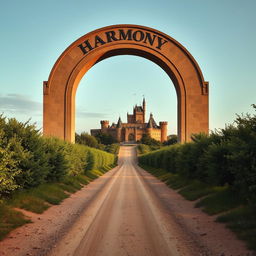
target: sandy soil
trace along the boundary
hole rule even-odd
[[[52,207],[40,215],[24,212],[33,219],[34,223],[26,225],[15,230],[4,240],[0,244],[0,255],[42,255],[57,256],[61,255],[118,256],[126,255],[135,256],[159,255],[182,256],[206,255],[221,256],[241,256],[252,255],[241,241],[237,240],[234,234],[227,229],[222,224],[214,222],[214,218],[203,213],[200,209],[194,208],[194,203],[185,200],[177,193],[136,165],[135,147],[122,146],[120,150],[119,166],[109,172],[88,185],[64,201],[61,205]]]

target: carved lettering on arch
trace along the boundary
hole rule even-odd
[[[128,29],[126,32],[124,29],[120,29],[116,31],[112,30],[105,32],[103,36],[96,35],[93,40],[88,39],[86,40],[82,43],[77,46],[81,49],[81,50],[83,54],[86,54],[92,50],[103,45],[113,42],[129,40],[127,41],[133,41],[136,43],[141,42],[148,45],[148,46],[161,50],[162,48],[168,41],[162,37],[153,33],[142,31],[144,30],[138,30]]]

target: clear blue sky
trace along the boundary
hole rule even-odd
[[[157,0],[126,1],[48,0],[41,1],[31,0],[1,1],[0,17],[0,110],[6,117],[15,117],[23,122],[31,117],[32,122],[37,122],[38,127],[42,127],[42,82],[48,79],[51,68],[61,53],[74,41],[81,36],[95,29],[112,24],[137,24],[151,27],[159,30],[173,37],[187,48],[199,64],[206,80],[210,82],[210,129],[220,128],[233,121],[235,117],[235,113],[252,112],[251,104],[256,102],[256,85],[255,81],[256,67],[256,0],[250,0]],[[169,133],[175,133],[177,124],[176,117],[176,96],[174,88],[166,74],[156,65],[145,59],[132,56],[119,56],[105,60],[93,67],[83,79],[77,92],[77,131],[81,131],[99,127],[99,119],[107,119],[111,122],[117,122],[119,114],[124,122],[127,111],[131,112],[134,104],[142,102],[142,94],[146,96],[148,113],[153,112],[157,122],[166,119],[169,123]]]

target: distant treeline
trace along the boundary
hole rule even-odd
[[[87,146],[102,150],[114,154],[118,154],[120,145],[114,137],[105,133],[100,133],[95,136],[95,137],[85,132],[80,133],[82,134],[75,134],[75,139],[76,143]]]
[[[87,171],[114,164],[116,160],[116,156],[112,154],[96,149],[84,145],[72,144],[56,138],[50,138],[42,137],[40,133],[33,124],[26,123],[22,123],[13,118],[7,119],[1,115],[0,118],[0,198],[8,195],[15,190],[20,189],[34,187],[44,183],[51,182],[60,181],[66,176],[75,176],[81,174],[86,174]]]
[[[157,150],[169,145],[173,145],[177,143],[178,143],[178,139],[177,135],[169,135],[167,141],[166,141],[162,143],[152,138],[147,134],[143,134],[142,138],[136,143],[138,143],[137,150],[138,154],[143,154],[148,153],[152,151]]]
[[[256,115],[245,114],[247,115],[238,115],[233,124],[227,126],[223,129],[216,130],[209,135],[201,134],[192,135],[192,142],[165,147],[159,150],[144,154],[139,157],[139,162],[142,164],[167,170],[172,173],[176,173],[188,179],[195,179],[214,186],[219,186],[228,185],[234,190],[234,196],[240,196],[251,202],[256,202]],[[254,110],[256,110],[256,106],[253,105]]]

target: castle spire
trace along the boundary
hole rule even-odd
[[[142,105],[143,109],[143,123],[145,123],[145,119],[146,107],[146,103],[144,95],[143,96],[143,101]]]
[[[119,117],[117,124],[117,128],[121,128],[122,126],[122,122],[120,116]]]

